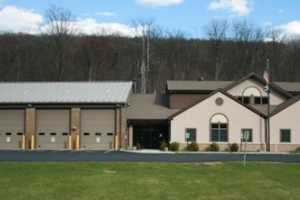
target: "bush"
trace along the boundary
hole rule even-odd
[[[139,150],[141,149],[141,146],[138,142],[136,145],[136,149]]]
[[[173,143],[170,143],[169,148],[169,150],[174,151],[178,151],[179,149],[179,143],[175,142],[171,142]]]
[[[300,147],[298,147],[292,152],[294,153],[298,153],[296,154],[300,153]]]
[[[194,143],[191,143],[186,146],[186,150],[189,151],[199,151],[199,147],[197,143],[193,142]]]
[[[236,143],[232,143],[234,144],[229,144],[229,151],[232,152],[238,152],[239,148],[238,144]]]
[[[218,149],[220,149],[218,144],[216,143],[212,143],[212,145],[211,143],[207,149],[207,151],[215,151],[216,152],[220,150]]]
[[[168,148],[168,144],[164,141],[162,141],[160,146],[160,150],[163,151],[165,151],[166,148]]]

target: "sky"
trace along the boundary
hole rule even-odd
[[[80,32],[87,34],[112,33],[118,33],[122,35],[131,36],[135,34],[137,30],[132,26],[134,20],[150,20],[159,26],[171,31],[179,30],[186,33],[189,37],[205,37],[205,28],[213,19],[227,19],[230,21],[246,20],[261,27],[272,27],[280,30],[287,34],[300,34],[300,0],[0,0],[0,32],[21,32],[37,34],[45,30],[46,24],[45,13],[48,8],[53,5],[69,9],[75,17],[74,25],[80,29]]]

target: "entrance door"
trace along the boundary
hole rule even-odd
[[[133,125],[133,145],[135,146],[139,145],[144,149],[159,149],[160,146],[163,141],[168,142],[168,127],[164,124],[147,124],[143,125]]]

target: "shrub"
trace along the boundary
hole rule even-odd
[[[300,147],[298,147],[292,152],[294,153],[298,153],[296,154],[300,153]]]
[[[213,143],[211,144],[207,147],[207,151],[215,151],[216,152],[220,150],[218,149],[220,149],[218,144],[217,143]]]
[[[169,150],[174,151],[178,151],[179,149],[179,143],[175,142],[171,142],[173,143],[170,143],[169,148]]]
[[[199,147],[197,143],[193,142],[194,143],[191,143],[186,146],[186,150],[189,151],[199,151]]]
[[[234,144],[229,144],[229,151],[232,152],[238,152],[239,148],[238,144],[236,143],[232,143]]]
[[[162,151],[166,151],[165,150],[168,146],[168,144],[164,141],[162,141],[160,146],[160,150]]]
[[[141,146],[138,142],[136,145],[136,149],[139,150],[141,149]]]

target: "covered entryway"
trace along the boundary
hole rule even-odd
[[[169,140],[169,128],[167,120],[132,120],[134,121],[129,121],[129,126],[132,126],[133,132],[133,146],[137,147],[140,146],[140,148],[147,149],[159,149],[162,142],[168,142]]]
[[[93,150],[107,150],[113,148],[113,144],[115,129],[115,110],[111,109],[81,109],[81,131],[80,146],[82,149]]]
[[[37,110],[36,116],[37,128],[37,134],[36,138],[37,149],[46,150],[64,150],[68,148],[69,141],[70,123],[70,111],[65,109],[59,110],[46,109],[44,110]]]
[[[0,110],[0,149],[6,149],[4,150],[10,149],[12,150],[17,149],[21,149],[22,147],[23,137],[24,133],[25,115],[25,111],[23,110]]]

